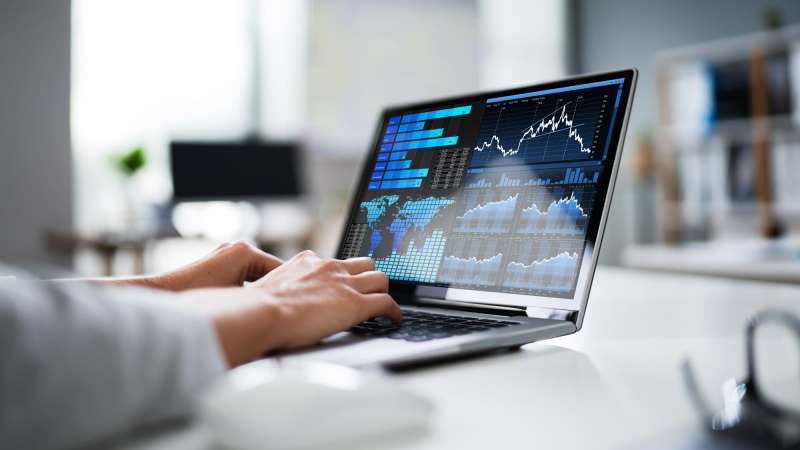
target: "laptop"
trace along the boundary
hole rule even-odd
[[[325,340],[317,347],[283,356],[287,359],[310,359],[362,367],[400,367],[445,358],[507,348],[578,332],[583,322],[617,173],[637,76],[635,68],[510,89],[390,108],[383,112],[355,192],[338,250],[338,258],[369,256],[390,279],[390,293],[403,309],[404,320],[400,325],[378,317]]]

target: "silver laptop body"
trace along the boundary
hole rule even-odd
[[[353,201],[337,257],[371,256],[391,280],[390,292],[408,316],[419,313],[438,314],[425,319],[427,324],[446,316],[461,324],[484,320],[499,321],[505,325],[463,334],[409,340],[390,335],[341,332],[310,349],[278,356],[283,359],[311,359],[360,367],[412,365],[438,359],[490,351],[575,333],[582,325],[616,178],[638,73],[635,68],[492,92],[389,108],[383,113]]]

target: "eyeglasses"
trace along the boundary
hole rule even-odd
[[[707,402],[701,394],[690,363],[687,359],[682,365],[682,371],[689,395],[709,430],[715,435],[740,442],[747,441],[768,448],[800,448],[800,412],[777,404],[765,395],[756,366],[756,331],[764,324],[771,323],[786,327],[800,342],[800,319],[788,312],[772,310],[759,312],[749,320],[746,330],[746,351],[747,375],[741,382],[731,380],[723,384],[723,410],[714,413]]]

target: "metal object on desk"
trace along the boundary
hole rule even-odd
[[[748,323],[746,331],[747,374],[741,382],[731,378],[722,385],[724,404],[722,410],[714,413],[700,392],[689,361],[685,360],[682,369],[690,397],[700,413],[705,425],[714,435],[741,443],[746,442],[764,448],[800,449],[800,412],[791,408],[779,405],[764,395],[763,380],[758,377],[756,367],[755,337],[757,329],[764,323],[777,323],[788,327],[800,342],[800,319],[791,313],[775,310],[765,310],[753,316]]]

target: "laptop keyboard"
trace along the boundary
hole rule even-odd
[[[414,342],[420,342],[491,330],[497,328],[501,328],[519,324],[516,322],[479,318],[460,317],[426,312],[403,310],[403,321],[397,324],[384,317],[377,317],[361,323],[350,329],[354,334],[371,337],[384,337],[392,339],[399,339]]]

